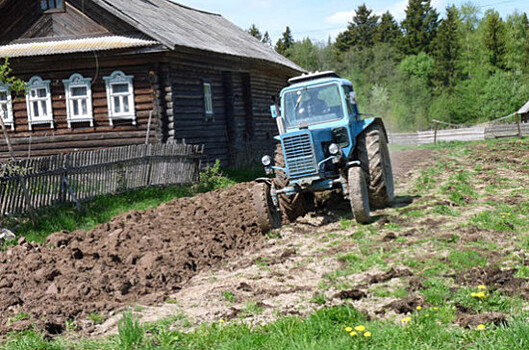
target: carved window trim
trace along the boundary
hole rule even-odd
[[[113,127],[113,120],[132,120],[132,124],[136,126],[136,112],[135,114],[133,75],[126,75],[121,71],[114,71],[111,75],[103,78],[106,83],[107,100],[108,108],[108,115],[110,123]],[[125,83],[127,86],[127,91],[119,91],[119,89],[124,87]]]
[[[92,101],[91,78],[84,78],[81,74],[75,73],[68,79],[63,81],[65,88],[68,127],[71,128],[71,123],[78,122],[89,122],[92,128],[94,125]],[[78,92],[83,89],[87,90],[85,95],[79,95]],[[81,112],[85,109],[85,113]]]

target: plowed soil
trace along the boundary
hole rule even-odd
[[[21,240],[18,245],[0,254],[0,335],[12,330],[19,330],[33,325],[51,334],[61,333],[67,320],[83,320],[91,313],[101,313],[105,315],[133,302],[149,305],[163,301],[170,295],[178,291],[187,280],[201,270],[217,266],[227,259],[259,247],[263,237],[257,225],[252,203],[251,184],[241,184],[225,190],[212,192],[194,197],[176,200],[147,211],[126,213],[88,232],[57,233],[50,236],[45,244],[32,244]],[[16,315],[30,315],[18,322]]]

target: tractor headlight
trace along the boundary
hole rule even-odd
[[[338,154],[340,150],[339,146],[337,144],[333,143],[331,144],[330,144],[328,149],[330,154],[333,155],[333,156]]]
[[[266,156],[263,156],[261,160],[262,164],[266,167],[270,166],[272,163],[272,158],[268,155],[264,155]]]

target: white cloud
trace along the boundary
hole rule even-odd
[[[347,25],[350,21],[351,23],[352,19],[355,14],[355,10],[350,10],[352,11],[344,11],[338,12],[326,18],[325,19],[325,23],[335,24],[338,25]]]

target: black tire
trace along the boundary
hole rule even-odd
[[[314,201],[314,196],[309,193],[298,193],[292,196],[288,196],[284,194],[279,194],[278,196],[280,207],[286,222],[292,222],[301,216],[304,216],[308,211],[312,209]],[[288,178],[286,173],[279,170],[275,170],[275,177],[272,181],[277,189],[285,188],[288,184]],[[274,156],[275,166],[283,168],[285,167],[284,155],[283,154],[281,144],[277,144]]]
[[[382,127],[378,124],[371,124],[363,133],[358,136],[355,152],[356,159],[360,160],[362,168],[366,174],[369,197],[369,201],[372,207],[378,209],[390,206],[394,198],[394,185],[391,162],[385,133]]]
[[[348,170],[348,182],[349,196],[352,212],[355,219],[358,223],[363,224],[369,223],[371,220],[370,214],[368,190],[365,173],[361,167],[353,167]]]
[[[258,218],[258,223],[264,233],[276,228],[281,227],[281,214],[275,207],[273,203],[272,199],[270,195],[270,185],[266,183],[257,183],[253,189],[253,194],[254,202]]]

